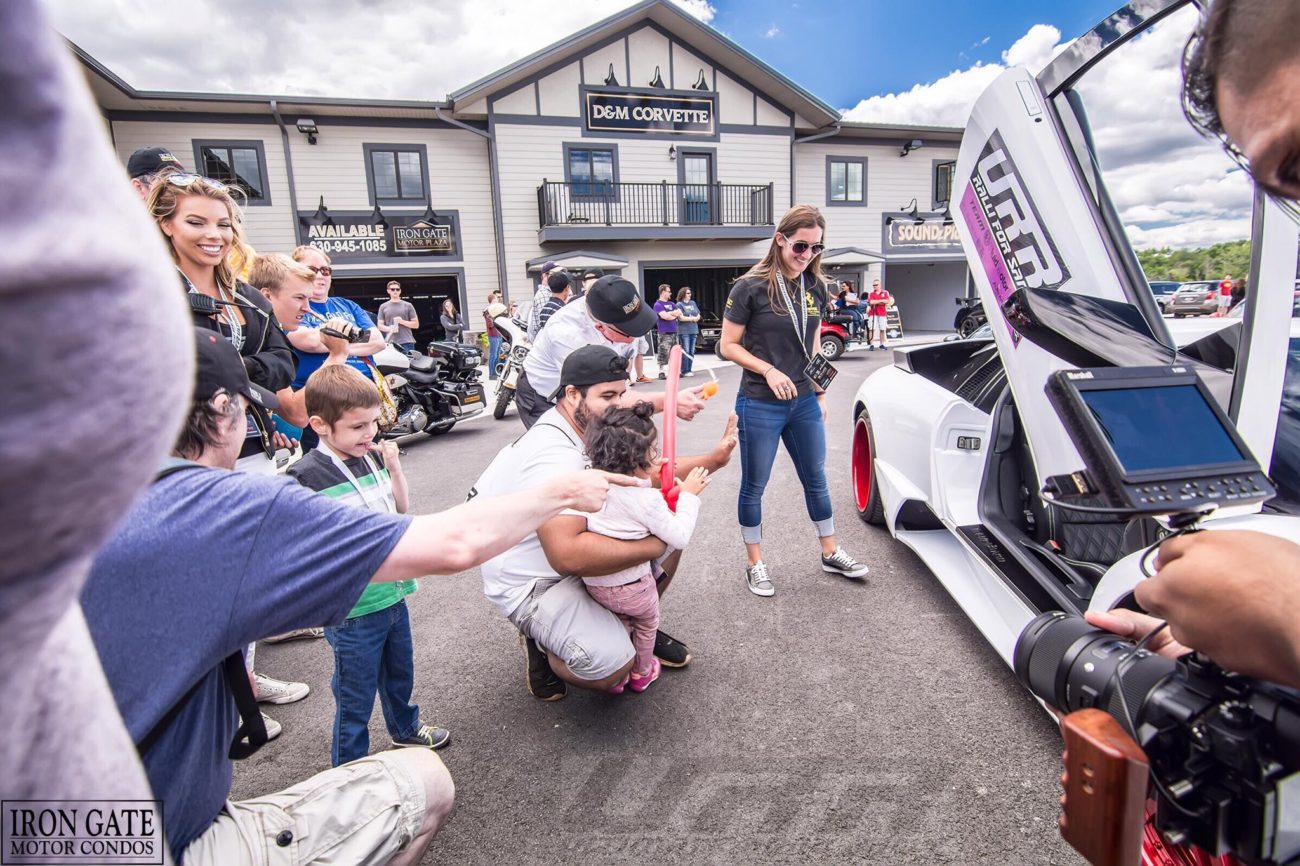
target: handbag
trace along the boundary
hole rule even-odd
[[[377,423],[381,431],[386,431],[396,424],[398,416],[398,408],[394,397],[384,377],[372,359],[367,356],[365,363],[378,390],[380,401],[380,415]]]

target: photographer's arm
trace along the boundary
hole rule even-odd
[[[1158,554],[1156,576],[1139,584],[1134,592],[1138,602],[1150,613],[1168,621],[1174,640],[1204,653],[1227,670],[1300,688],[1300,547],[1289,541],[1257,532],[1225,530],[1186,534],[1162,543]]]
[[[537,530],[538,538],[552,568],[560,575],[595,576],[607,575],[653,559],[665,553],[666,545],[653,535],[639,540],[621,540],[587,531],[586,518],[574,515],[560,515],[550,519]]]
[[[453,574],[476,566],[508,549],[565,509],[596,511],[603,505],[610,483],[635,484],[633,479],[593,470],[561,475],[534,488],[499,497],[479,497],[445,511],[416,517],[371,580],[381,582],[415,578],[431,574]],[[578,517],[572,519],[585,524],[585,519]]]

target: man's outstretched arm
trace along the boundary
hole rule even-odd
[[[610,483],[634,485],[634,479],[594,470],[587,470],[560,476],[534,488],[498,497],[479,497],[445,511],[416,517],[373,577],[373,582],[409,579],[431,574],[451,574],[471,568],[503,552],[567,509],[593,512],[603,507]]]

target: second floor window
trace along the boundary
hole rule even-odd
[[[833,203],[864,203],[865,197],[864,162],[855,160],[844,160],[832,159],[829,163],[829,200]]]
[[[613,185],[615,181],[614,154],[611,149],[583,148],[570,148],[568,152],[570,181],[573,195],[607,195],[613,192]]]
[[[263,204],[269,202],[269,196],[266,189],[263,164],[256,146],[203,144],[199,147],[202,171],[205,176],[242,190],[249,204]]]
[[[939,208],[950,202],[955,169],[955,160],[948,160],[934,163],[934,180],[933,203],[935,208]]]
[[[372,149],[370,153],[371,167],[374,183],[375,198],[382,200],[403,200],[422,201],[424,197],[424,170],[420,152],[412,150]]]

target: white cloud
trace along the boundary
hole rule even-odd
[[[781,31],[778,26],[774,25],[768,29],[765,34],[765,38],[769,38],[770,39],[780,35]]]
[[[1106,183],[1135,247],[1160,246],[1190,247],[1249,237],[1250,180],[1223,155],[1217,145],[1196,135],[1182,116],[1179,101],[1181,51],[1196,17],[1191,8],[1181,11],[1110,57],[1088,74],[1080,86]],[[903,92],[866,98],[845,113],[846,119],[857,121],[964,126],[974,101],[989,84],[1010,66],[1023,66],[1036,73],[1067,46],[1055,27],[1037,23],[1002,53],[1002,63],[979,63]]]
[[[673,0],[673,2],[689,14],[705,23],[711,23],[716,15],[717,10],[711,3],[706,0]]]

